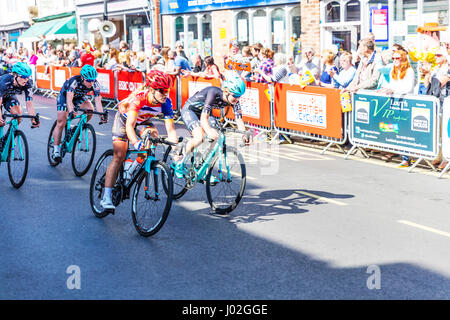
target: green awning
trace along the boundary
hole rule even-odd
[[[41,40],[41,36],[46,34],[54,25],[54,21],[47,21],[45,22],[38,22],[34,24],[28,29],[18,38],[18,42],[22,42],[39,41]]]
[[[53,20],[54,24],[53,28],[50,29],[46,34],[46,38],[49,40],[54,40],[77,38],[77,31],[76,18],[77,17],[73,16],[68,17],[56,20]]]
[[[36,22],[19,37],[18,42],[33,42],[41,40],[42,35],[45,35],[47,40],[56,40],[72,38],[77,38],[77,31],[76,18],[72,13],[72,15],[61,18],[49,20],[45,20],[41,22]]]

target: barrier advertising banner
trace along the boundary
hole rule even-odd
[[[415,154],[431,159],[435,157],[437,150],[437,134],[438,122],[437,109],[438,101],[435,97],[425,96],[385,96],[366,91],[362,91],[354,94],[353,101],[352,127],[351,132],[353,143],[371,144],[369,145],[383,149],[393,149],[406,154]]]
[[[275,127],[281,129],[287,129],[305,132],[340,139],[343,137],[342,119],[342,113],[340,99],[340,90],[312,86],[308,86],[302,89],[300,86],[294,86],[287,84],[275,83],[275,113],[274,117],[275,123]]]
[[[61,90],[64,83],[70,77],[70,73],[69,68],[65,67],[52,66],[51,68],[52,70],[51,75],[52,73],[52,89],[55,91],[59,91]]]
[[[46,89],[50,90],[51,88],[51,72],[50,67],[42,65],[37,65],[36,68],[36,87],[42,89]]]
[[[120,101],[128,97],[130,93],[138,88],[143,85],[144,81],[144,77],[142,72],[136,72],[118,71],[117,74],[117,99]]]
[[[445,98],[443,106],[442,127],[442,153],[444,157],[448,160],[450,160],[450,98]]]
[[[99,82],[101,90],[101,94],[103,98],[110,99],[115,99],[115,79],[114,72],[110,70],[101,69],[97,69],[98,73],[97,80]]]
[[[181,109],[183,107],[189,97],[193,96],[194,94],[208,86],[214,86],[221,87],[221,82],[217,79],[207,79],[191,76],[181,77],[181,103],[182,101]]]

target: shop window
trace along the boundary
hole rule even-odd
[[[347,22],[354,21],[359,21],[361,20],[360,13],[360,1],[354,0],[350,0],[352,1],[347,2],[345,8],[345,21],[349,21]]]
[[[260,43],[264,45],[264,46],[267,45],[267,25],[266,12],[263,10],[257,10],[254,15],[253,18],[253,35],[254,43]]]
[[[236,21],[237,39],[238,42],[241,47],[249,45],[249,31],[248,33],[249,28],[249,24],[248,13],[244,11],[242,11],[238,13]]]
[[[196,16],[193,15],[188,18],[188,31],[191,35],[192,39],[198,39],[198,33],[197,20]]]
[[[423,7],[423,22],[436,22],[442,25],[448,25],[448,18],[449,4],[448,0],[438,0],[440,1],[432,0],[424,0]]]
[[[176,41],[181,40],[181,36],[180,34],[184,32],[184,21],[183,17],[177,17],[175,20],[175,25]]]
[[[286,52],[286,30],[285,11],[282,9],[275,9],[272,13],[271,25],[272,29],[272,49],[275,53],[282,52]]]
[[[202,23],[202,34],[203,32],[202,38],[203,44],[202,42],[203,54],[205,56],[211,56],[212,54],[212,32],[211,25],[212,25],[211,21],[211,16],[210,14],[206,14],[204,15],[203,15],[201,23]]]
[[[340,22],[340,3],[338,2],[330,2],[332,3],[328,3],[325,10],[325,20],[327,23],[334,22]]]
[[[291,51],[292,55],[296,61],[301,58],[301,44],[300,40],[301,32],[301,25],[300,6],[296,6],[298,7],[294,7],[291,11],[291,35],[292,39],[291,48],[287,51]]]

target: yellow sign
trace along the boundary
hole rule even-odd
[[[308,85],[314,82],[315,82],[315,78],[314,78],[309,70],[308,70],[300,76],[300,85],[302,88],[302,89]]]
[[[220,39],[226,39],[226,30],[225,28],[221,28],[219,29],[220,35]]]
[[[350,93],[348,92],[343,92],[345,93],[341,93],[340,98],[341,96],[341,102],[342,112],[348,112],[352,111],[352,106]]]

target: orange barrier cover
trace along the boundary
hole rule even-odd
[[[65,81],[70,78],[70,73],[69,68],[65,67],[53,66],[51,66],[51,73],[52,89],[55,91],[60,91]]]
[[[292,86],[287,84],[275,83],[275,112],[274,116],[275,122],[275,126],[280,129],[289,129],[299,131],[304,131],[312,134],[316,134],[339,139],[343,138],[342,117],[342,112],[340,98],[340,90],[313,86],[308,86],[303,89],[299,86]]]
[[[118,71],[117,74],[117,99],[120,101],[127,98],[129,95],[131,93],[143,85],[144,81],[144,77],[142,72],[136,72]]]
[[[208,86],[214,86],[221,87],[221,83],[219,79],[207,79],[198,77],[190,76],[182,76],[181,79],[181,110],[188,99],[188,98],[192,96],[197,92]]]
[[[37,65],[36,68],[36,84],[37,88],[50,90],[51,88],[51,72],[50,67],[49,67],[42,65]]]
[[[98,74],[97,81],[99,82],[101,89],[101,96],[104,98],[111,99],[115,99],[115,79],[114,72],[110,70],[102,69],[97,69]]]
[[[171,100],[173,108],[173,110],[177,110],[177,103],[178,91],[177,93],[178,85],[178,81],[177,76],[173,75],[169,75],[170,79],[171,77],[172,82],[169,93],[169,97]]]

